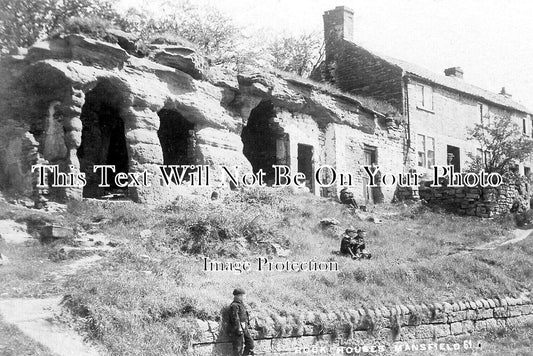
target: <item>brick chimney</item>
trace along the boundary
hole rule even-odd
[[[327,11],[323,14],[325,47],[326,55],[326,61],[333,59],[338,45],[338,42],[343,39],[349,41],[353,41],[353,21],[354,11],[346,6],[337,6],[335,9]]]
[[[460,67],[452,67],[444,70],[445,75],[451,77],[455,77],[461,79],[463,79],[464,70]]]

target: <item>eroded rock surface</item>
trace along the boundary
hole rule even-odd
[[[385,146],[384,156],[399,157],[398,162],[402,162],[402,131],[385,125],[385,115],[363,107],[357,100],[340,94],[333,94],[308,82],[267,73],[232,73],[208,66],[206,59],[185,42],[172,44],[157,42],[149,46],[147,57],[140,57],[136,51],[137,37],[118,31],[109,31],[119,43],[112,43],[91,39],[78,34],[39,42],[29,49],[27,55],[5,57],[0,64],[0,145],[0,188],[33,196],[36,205],[46,205],[45,194],[54,199],[74,199],[99,197],[111,194],[122,194],[138,202],[162,202],[186,191],[196,191],[190,182],[179,186],[162,184],[159,165],[208,165],[214,169],[212,177],[217,185],[222,181],[221,166],[239,167],[244,172],[266,167],[273,162],[298,168],[298,146],[310,147],[304,166],[309,167],[343,161],[344,156],[334,157],[348,138],[338,134],[341,127],[348,127],[362,151],[365,138],[370,144]],[[36,176],[30,173],[31,166],[36,163],[57,165],[60,172],[74,175],[81,171],[86,174],[87,184],[72,184],[68,188],[36,189]],[[114,182],[115,173],[135,174],[147,171],[149,178],[145,185],[123,188]],[[100,174],[93,172],[94,165],[114,165],[117,172],[110,172],[110,187],[99,187]],[[319,190],[308,183],[308,189],[318,195]],[[264,137],[253,135],[264,127]]]

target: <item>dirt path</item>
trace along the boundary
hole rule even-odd
[[[60,301],[62,297],[57,295],[56,297],[41,299],[24,299],[20,298],[12,299],[0,299],[0,312],[5,321],[18,327],[22,332],[36,341],[47,347],[54,353],[60,356],[97,356],[101,354],[93,347],[84,342],[82,336],[64,324],[57,321],[56,316],[60,315],[61,311]]]
[[[0,315],[4,322],[14,325],[23,333],[37,342],[49,348],[51,352],[60,356],[98,356],[102,354],[96,348],[83,341],[83,337],[58,318],[62,312],[61,302],[63,295],[44,298],[10,298],[0,299]],[[22,244],[33,238],[27,234],[25,226],[10,220],[0,220],[0,237],[8,244]],[[103,257],[94,254],[71,261],[58,267],[52,274],[57,283],[80,270],[88,268]],[[95,249],[95,253],[100,251],[103,249]]]
[[[521,229],[516,229],[512,231],[513,238],[507,239],[504,237],[498,238],[498,239],[485,244],[480,245],[471,249],[474,250],[492,250],[504,246],[517,243],[529,237],[533,232],[533,226],[529,225]]]

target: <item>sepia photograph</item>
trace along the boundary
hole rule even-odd
[[[521,0],[0,0],[0,356],[238,356],[255,355],[512,356],[533,355],[533,22],[533,3]]]

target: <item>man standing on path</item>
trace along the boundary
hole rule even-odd
[[[254,355],[254,342],[250,334],[249,329],[250,324],[249,321],[249,315],[244,303],[245,292],[242,288],[238,288],[233,291],[234,299],[230,306],[229,324],[230,330],[230,334],[233,338],[232,342],[233,346],[233,352],[234,356],[239,356]],[[244,345],[244,351],[243,348],[243,343]]]

